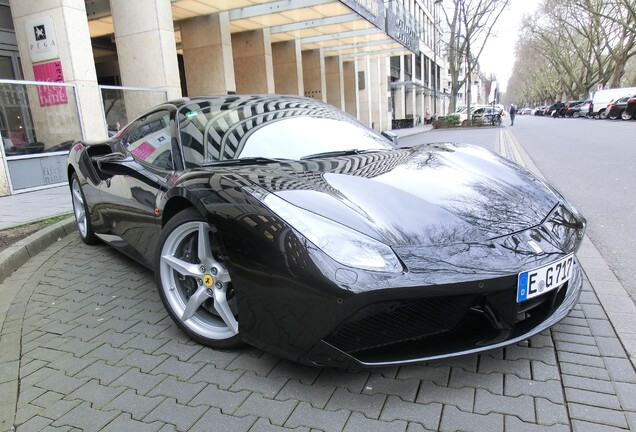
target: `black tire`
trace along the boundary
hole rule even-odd
[[[80,237],[84,243],[91,245],[96,244],[98,240],[94,232],[90,218],[90,214],[82,188],[76,173],[72,173],[70,184],[69,184],[72,197],[73,212]]]
[[[627,121],[627,120],[631,120],[634,116],[627,113],[626,110],[622,110],[624,111],[621,114],[621,119]]]
[[[608,115],[607,111],[604,109],[602,109],[598,114],[598,118],[602,119],[606,119]]]
[[[180,212],[169,221],[162,230],[155,260],[156,281],[161,299],[169,315],[181,330],[193,339],[205,345],[216,348],[236,348],[242,344],[238,324],[238,305],[229,273],[219,257],[219,249],[215,230],[210,226],[196,209],[190,208]],[[192,273],[188,273],[179,263],[189,265]],[[201,240],[205,243],[200,247]]]
[[[580,112],[579,111],[575,111],[572,113],[572,117],[577,118],[580,116]]]

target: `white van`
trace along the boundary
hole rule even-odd
[[[621,97],[636,94],[636,87],[625,87],[623,88],[616,88],[596,91],[594,95],[587,115],[590,117],[603,118],[603,119],[607,117],[607,113],[606,109],[609,103]]]

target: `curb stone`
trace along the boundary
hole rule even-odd
[[[0,253],[0,283],[1,283],[28,260],[55,242],[60,240],[75,230],[74,219],[72,216],[55,224],[38,231],[23,239],[1,252]]]

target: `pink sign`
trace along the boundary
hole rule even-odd
[[[55,82],[64,82],[62,66],[60,61],[56,61],[48,63],[33,65],[34,77],[36,81]],[[64,104],[68,103],[66,88],[61,86],[37,86],[40,105],[42,107],[51,105]]]
[[[132,154],[136,156],[140,159],[142,160],[146,160],[155,150],[155,148],[146,142],[143,142],[136,148],[132,150],[131,151]]]

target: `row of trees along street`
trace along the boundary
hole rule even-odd
[[[598,88],[615,88],[625,86],[636,86],[636,2],[632,0],[541,0],[535,15],[524,17],[521,33],[516,46],[516,60],[506,96],[507,101],[535,103],[573,98],[586,99],[590,90]]]
[[[448,32],[447,41],[447,50],[449,66],[451,93],[449,112],[456,112],[458,94],[461,88],[466,84],[466,94],[468,112],[470,112],[471,88],[472,77],[478,63],[481,54],[489,38],[493,32],[500,17],[510,2],[510,0],[452,0],[453,6],[448,10],[443,8]]]

